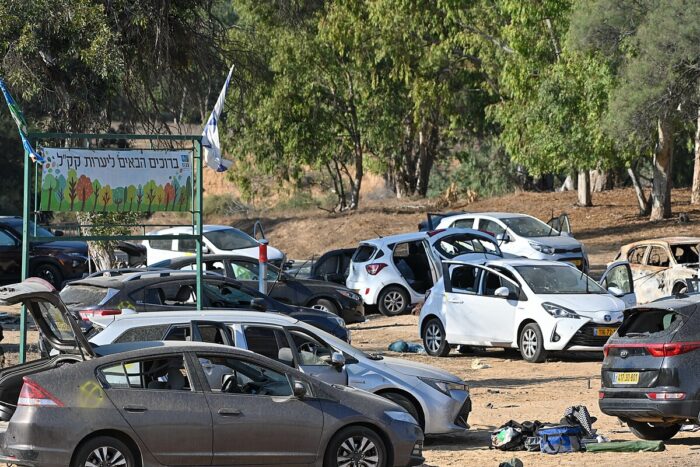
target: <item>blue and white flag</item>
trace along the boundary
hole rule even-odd
[[[4,81],[0,78],[0,89],[2,92],[6,101],[11,114],[17,126],[24,149],[29,155],[31,159],[35,162],[42,164],[44,163],[44,158],[39,155],[33,148],[29,142],[26,135],[27,129],[27,125],[22,112],[10,94],[5,85]]]
[[[222,172],[226,170],[232,165],[231,161],[226,160],[221,157],[221,149],[218,130],[218,123],[224,106],[226,93],[230,82],[233,71],[232,65],[225,83],[221,91],[211,115],[206,125],[202,134],[202,145],[204,149],[204,160],[206,165],[210,168],[218,172]]]

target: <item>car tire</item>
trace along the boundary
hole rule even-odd
[[[338,307],[331,301],[327,299],[321,298],[313,300],[310,304],[310,308],[326,311],[330,312],[336,315],[340,314],[339,313]]]
[[[403,314],[409,308],[410,302],[410,298],[407,292],[403,288],[396,286],[389,286],[382,290],[378,298],[378,303],[379,311],[385,316],[395,316]]]
[[[347,465],[348,459],[355,455],[361,458],[362,465],[369,467],[386,467],[387,463],[387,458],[386,449],[384,443],[374,430],[361,426],[350,426],[338,432],[331,440],[328,445],[323,465],[327,467],[338,467],[341,465]]]
[[[116,466],[125,467],[136,467],[136,462],[134,453],[125,443],[118,439],[107,436],[98,436],[87,441],[80,446],[73,457],[73,461],[70,467],[86,467],[92,465]]]
[[[678,433],[681,427],[681,424],[659,425],[655,425],[650,423],[635,421],[627,421],[627,424],[633,434],[639,438],[644,440],[657,441],[665,441],[670,439]]]
[[[423,334],[423,343],[427,354],[432,356],[443,357],[448,355],[450,351],[450,346],[446,339],[446,335],[444,327],[442,323],[438,318],[435,317],[428,320],[424,327]]]
[[[535,323],[528,323],[522,330],[518,339],[520,353],[524,360],[533,363],[541,363],[545,361],[547,356],[547,352],[544,348],[544,339],[540,327]]]
[[[47,263],[43,263],[38,265],[33,269],[32,274],[33,277],[38,277],[45,280],[50,283],[59,291],[61,287],[63,282],[63,276],[60,271],[57,267],[51,264]]]
[[[421,418],[418,409],[414,403],[402,394],[390,392],[380,394],[381,396],[386,398],[397,404],[403,408],[418,422],[422,429],[424,429],[424,422]]]

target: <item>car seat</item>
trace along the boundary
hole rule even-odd
[[[189,285],[182,285],[179,289],[174,299],[176,303],[184,304],[188,302],[192,298],[193,292],[193,288]]]

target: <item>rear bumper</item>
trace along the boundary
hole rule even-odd
[[[606,392],[603,388],[602,392],[607,396],[599,401],[600,410],[607,415],[629,420],[649,422],[668,422],[689,420],[693,420],[697,421],[700,413],[700,400],[668,401],[654,401],[643,398],[629,398],[607,397],[616,393],[610,392]]]
[[[345,303],[341,303],[342,307],[340,311],[340,315],[347,324],[360,323],[365,321],[365,313],[364,306],[362,302],[356,304],[349,301],[345,301]]]

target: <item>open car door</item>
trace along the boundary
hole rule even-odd
[[[618,261],[609,265],[599,282],[603,287],[611,293],[625,302],[627,308],[637,305],[636,295],[634,291],[634,285],[631,268],[628,261]]]
[[[212,321],[198,320],[192,320],[190,323],[190,337],[191,341],[221,344],[233,347],[234,343],[230,328],[224,323]]]
[[[554,229],[558,231],[562,234],[569,235],[573,234],[569,217],[567,213],[563,213],[556,217],[552,217],[547,223],[549,225]]]

